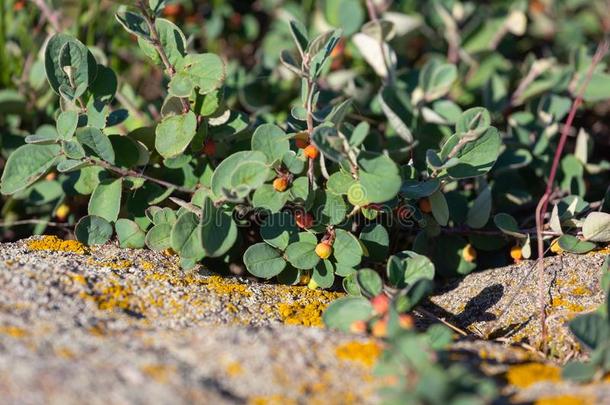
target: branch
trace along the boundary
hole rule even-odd
[[[75,226],[69,224],[56,222],[52,222],[40,219],[27,219],[25,220],[18,220],[14,221],[0,222],[0,228],[5,228],[19,225],[36,224],[44,224],[48,226],[62,228],[72,228]]]
[[[153,45],[160,57],[170,78],[174,77],[176,73],[176,69],[170,61],[160,41],[160,38],[154,22],[155,17],[150,12],[148,7],[143,0],[138,0],[137,4],[144,16],[147,25],[150,31],[151,35],[150,43]],[[190,104],[185,98],[180,98],[184,113],[190,111]]]
[[[61,32],[61,26],[58,14],[51,10],[45,0],[31,0],[37,7],[41,12],[50,24],[55,32]]]
[[[544,264],[543,260],[544,252],[544,242],[542,238],[542,233],[544,218],[546,214],[549,200],[551,196],[557,171],[563,151],[577,111],[583,102],[583,95],[592,77],[594,70],[608,51],[609,45],[607,40],[603,40],[598,46],[584,81],[572,105],[561,133],[560,139],[555,153],[545,192],[541,198],[536,208],[536,218],[537,240],[538,254],[539,300],[541,314],[541,329],[542,351],[546,353],[546,302],[544,296]]]
[[[91,158],[86,158],[82,161],[84,161],[91,164],[100,166],[106,169],[122,176],[127,176],[139,178],[158,184],[167,188],[173,188],[177,191],[188,194],[194,194],[196,190],[191,189],[173,184],[169,182],[151,177],[142,173],[140,173],[134,170],[121,168],[113,165],[107,162],[102,160],[98,160]]]

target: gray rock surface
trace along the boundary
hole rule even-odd
[[[3,403],[35,404],[110,403],[122,404],[241,403],[253,404],[350,403],[378,403],[376,390],[381,383],[372,376],[372,365],[382,349],[380,342],[321,328],[321,313],[339,294],[216,276],[201,268],[185,273],[177,265],[177,257],[145,250],[120,249],[113,244],[88,249],[77,243],[46,237],[0,245],[0,395]],[[455,360],[467,362],[500,382],[505,400],[522,401],[569,398],[603,404],[610,395],[610,383],[578,385],[561,381],[559,364],[571,357],[587,357],[567,330],[566,321],[580,312],[592,310],[604,300],[599,284],[603,254],[579,256],[563,255],[548,259],[544,284],[549,297],[549,339],[553,363],[543,359],[534,347],[539,331],[536,275],[530,274],[531,262],[475,273],[444,287],[427,305],[428,312],[465,331],[468,336],[459,338],[450,349]],[[427,315],[420,321],[433,322],[435,317]]]

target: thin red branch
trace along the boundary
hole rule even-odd
[[[573,102],[564,126],[563,126],[558,145],[555,152],[545,192],[541,198],[536,208],[536,226],[538,258],[539,294],[539,301],[541,314],[541,329],[542,351],[546,353],[546,306],[544,282],[544,263],[543,258],[544,254],[543,227],[544,217],[546,214],[549,200],[553,190],[554,183],[561,157],[577,111],[583,102],[583,95],[591,79],[596,67],[608,51],[609,45],[607,40],[603,40],[598,46],[587,73],[583,82]]]

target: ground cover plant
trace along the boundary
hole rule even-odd
[[[389,338],[413,370],[432,379],[444,369],[432,357],[409,358],[409,348],[420,344],[430,354],[448,341],[440,327],[421,335],[412,330],[412,310],[433,291],[435,281],[462,276],[477,270],[564,251],[582,254],[604,247],[610,240],[609,138],[606,115],[610,90],[605,41],[608,7],[604,1],[502,1],[489,4],[443,0],[425,2],[333,0],[310,2],[259,1],[251,3],[141,0],[119,4],[102,2],[61,7],[44,2],[2,1],[0,44],[3,48],[0,98],[2,227],[6,239],[54,231],[93,246],[116,239],[121,247],[174,251],[186,271],[201,263],[214,271],[237,273],[275,282],[346,291],[347,296],[334,302],[323,316],[328,327]],[[607,368],[607,315],[592,315],[573,324],[574,333],[598,354],[589,365],[570,365],[567,374],[590,378]],[[458,395],[494,396],[494,388],[456,367],[446,378],[448,397],[412,397],[413,401],[440,403]],[[390,354],[385,369],[395,373]],[[408,395],[395,389],[389,395]]]

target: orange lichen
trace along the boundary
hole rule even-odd
[[[581,296],[592,295],[592,291],[588,288],[584,286],[576,286],[571,290],[571,294],[574,295]]]
[[[592,399],[587,397],[581,397],[569,395],[563,395],[559,396],[549,397],[544,397],[539,399],[535,401],[534,405],[591,405],[596,402]]]
[[[556,382],[561,380],[561,369],[555,366],[539,363],[527,363],[510,367],[506,375],[507,380],[509,384],[521,388],[526,388],[539,382],[546,381]]]
[[[74,240],[63,240],[55,236],[43,236],[42,238],[33,240],[27,242],[27,246],[30,250],[53,251],[58,251],[69,252],[79,254],[84,254],[89,252],[89,250],[86,246],[79,242]]]
[[[230,362],[226,367],[226,371],[229,376],[234,377],[235,377],[242,374],[244,370],[242,366],[237,362]]]
[[[28,333],[25,329],[15,326],[11,325],[8,325],[4,326],[0,326],[0,334],[9,336],[18,339],[18,338],[22,338],[28,335]]]
[[[377,360],[383,349],[382,349],[381,345],[373,341],[364,342],[356,341],[351,341],[336,347],[335,352],[337,357],[342,360],[358,362],[367,367],[371,367]]]
[[[175,371],[175,367],[169,365],[161,364],[147,364],[139,368],[142,372],[153,379],[158,382],[163,383],[167,382],[172,373]]]

